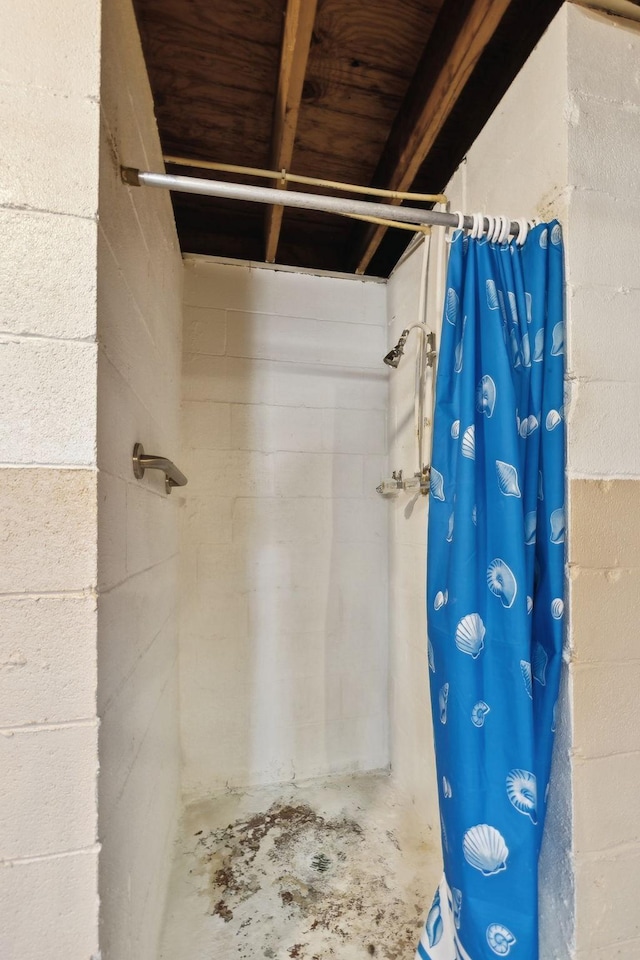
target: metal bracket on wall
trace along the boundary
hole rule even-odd
[[[187,484],[187,479],[171,460],[153,455],[145,455],[143,445],[137,442],[134,446],[132,458],[134,476],[138,479],[143,479],[146,469],[155,469],[162,470],[165,474],[165,490],[169,495],[173,487],[178,486],[183,486]]]

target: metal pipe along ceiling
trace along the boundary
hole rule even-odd
[[[382,220],[415,225],[417,230],[421,226],[436,226],[474,228],[474,218],[465,214],[462,225],[458,216],[448,212],[406,207],[383,203],[248,185],[143,171],[128,167],[122,167],[122,175],[124,182],[131,186],[144,186],[166,189],[176,192],[308,209],[348,216],[374,217]],[[517,237],[521,227],[517,221],[510,221],[509,233]],[[485,219],[488,230],[489,221]]]

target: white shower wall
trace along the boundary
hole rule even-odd
[[[147,451],[179,461],[182,263],[168,194],[124,187],[120,178],[120,163],[162,170],[162,158],[145,67],[130,0],[113,0],[103,5],[97,296],[98,344],[98,693],[100,774],[98,779],[100,932],[101,960],[152,960],[156,958],[180,789],[180,755],[178,733],[178,496],[165,494],[162,474],[152,470],[140,482],[133,477],[131,458],[134,442],[142,442]]]
[[[187,257],[185,267],[182,465],[189,479],[182,520],[181,638],[180,645],[181,721],[185,792],[198,795],[223,788],[388,766],[388,698],[387,694],[388,576],[387,506],[374,490],[386,471],[387,370],[381,362],[386,349],[385,285],[380,282],[242,265],[201,257]]]

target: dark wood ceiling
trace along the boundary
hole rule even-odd
[[[563,0],[356,0],[140,0],[134,0],[164,154],[194,161],[194,168],[167,165],[170,172],[273,186],[264,180],[197,169],[198,160],[274,169],[286,168],[296,174],[401,190],[440,193],[555,13]],[[369,225],[328,214],[175,193],[173,203],[182,251],[260,261],[267,259],[295,266],[388,275],[409,240],[411,233]]]

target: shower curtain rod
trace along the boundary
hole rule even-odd
[[[460,227],[460,220],[456,214],[361,200],[285,190],[205,179],[155,173],[130,167],[121,167],[122,180],[129,186],[146,186],[199,195],[315,210],[351,217],[375,218],[392,223],[415,225],[416,230],[429,226]],[[463,215],[463,225],[465,229],[473,229],[475,219],[470,215]],[[521,227],[517,221],[510,221],[509,232],[516,237]],[[484,216],[484,228],[488,230],[492,223]]]

